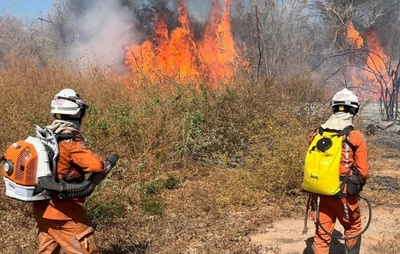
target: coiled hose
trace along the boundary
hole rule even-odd
[[[341,240],[348,240],[357,238],[366,232],[366,231],[369,227],[372,219],[372,208],[370,203],[368,199],[359,195],[358,196],[358,197],[366,202],[368,207],[369,214],[368,218],[367,223],[362,231],[356,235],[347,237],[343,237],[335,236],[327,231],[322,225],[319,219],[319,208],[320,202],[320,198],[319,194],[317,198],[316,213],[316,222],[319,227],[328,235],[333,238]]]

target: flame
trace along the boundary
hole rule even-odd
[[[214,9],[212,17],[213,17],[212,21],[205,32],[205,36],[202,42],[200,51],[207,68],[210,72],[209,74],[212,79],[217,80],[221,77],[223,81],[230,78],[234,75],[234,69],[230,66],[234,61],[236,54],[230,23],[229,12],[231,1],[227,0],[225,4],[225,8],[220,22],[218,24],[221,6],[218,0],[214,0]]]
[[[235,68],[234,61],[237,55],[231,29],[229,13],[231,0],[226,0],[224,9],[221,16],[221,5],[218,0],[214,0],[214,7],[212,12],[211,19],[206,28],[202,39],[198,41],[194,40],[193,33],[190,28],[190,21],[188,17],[187,7],[184,0],[179,0],[179,26],[169,33],[165,20],[165,13],[161,12],[158,13],[155,21],[155,31],[151,39],[145,41],[140,45],[132,45],[127,48],[126,57],[126,64],[131,71],[136,75],[144,75],[152,81],[159,81],[165,78],[173,79],[178,82],[183,81],[192,81],[200,78],[218,82],[220,81],[225,82],[232,78],[235,72]]]
[[[351,46],[357,49],[359,49],[364,45],[364,41],[359,32],[356,30],[351,22],[347,22],[347,32],[346,36],[348,41]],[[355,68],[350,69],[350,74],[352,82],[355,88],[361,88],[365,82],[363,82],[363,80],[358,77],[358,74]],[[350,59],[351,62],[355,61],[353,60],[355,59]],[[361,91],[365,91],[365,89],[361,89]],[[351,63],[352,65],[355,63]]]
[[[359,32],[356,30],[351,22],[349,22],[347,26],[347,37],[351,45],[359,49],[360,48],[362,47],[364,42],[362,37],[361,37]]]
[[[385,63],[389,63],[389,59],[384,52],[379,39],[377,35],[374,31],[370,29],[365,32],[366,45],[364,45],[364,40],[361,36],[359,32],[355,28],[350,21],[347,26],[347,37],[349,44],[358,49],[364,46],[366,46],[369,52],[366,59],[366,68],[371,71],[366,71],[361,74],[357,73],[354,67],[351,71],[351,76],[353,84],[356,88],[360,88],[360,94],[365,98],[369,93],[369,96],[375,98],[379,98],[381,89],[380,84],[384,85],[388,84],[390,82],[390,78],[387,72],[387,68]],[[377,81],[381,82],[379,83]]]
[[[380,43],[379,39],[374,31],[367,31],[366,34],[367,42],[369,50],[374,54],[370,54],[367,60],[367,64],[369,68],[376,73],[378,73],[381,75],[385,75],[387,69],[385,63],[389,60],[385,53],[384,53]]]

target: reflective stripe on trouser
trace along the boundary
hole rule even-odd
[[[38,244],[39,249],[38,254],[53,254],[60,253],[61,248],[66,254],[96,254],[100,253],[96,241],[93,228],[86,223],[71,221],[59,221],[55,220],[39,219],[38,223],[39,227],[38,236],[39,243]]]
[[[342,199],[326,196],[321,196],[321,200],[319,210],[319,219],[321,223],[325,230],[332,234],[335,226],[336,219],[338,219],[344,229],[344,237],[349,237],[354,236],[360,233],[362,229],[360,211],[360,209],[358,205],[351,209],[347,206],[346,199]],[[322,230],[317,224],[316,227],[312,249],[315,254],[329,254],[329,246],[331,242],[331,237]],[[357,242],[357,238],[346,241],[347,248],[351,250],[356,246]],[[312,212],[312,218],[315,222],[315,205]],[[348,211],[348,215],[345,214],[344,204],[346,204]]]

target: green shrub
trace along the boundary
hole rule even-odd
[[[90,221],[94,222],[96,224],[105,224],[112,221],[114,219],[122,216],[126,210],[126,208],[122,202],[118,199],[113,199],[109,201],[105,200],[97,201],[91,200],[93,199],[88,198],[84,205],[87,212],[88,217]]]
[[[177,179],[174,175],[170,175],[169,174],[168,179],[165,180],[163,185],[164,185],[165,188],[170,190],[174,190],[174,189],[178,188],[180,182],[179,179]]]

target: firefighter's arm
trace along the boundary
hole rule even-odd
[[[72,146],[70,150],[71,154],[71,159],[73,160],[74,164],[78,165],[82,170],[88,173],[98,173],[103,174],[105,169],[105,163],[104,159],[95,153],[90,149],[87,147],[85,142],[83,141],[76,141],[76,143]]]
[[[357,144],[358,143],[354,158],[355,158],[356,167],[360,173],[363,184],[365,184],[367,180],[369,173],[369,165],[367,148],[367,144],[363,135],[360,133],[357,138],[358,140]]]

